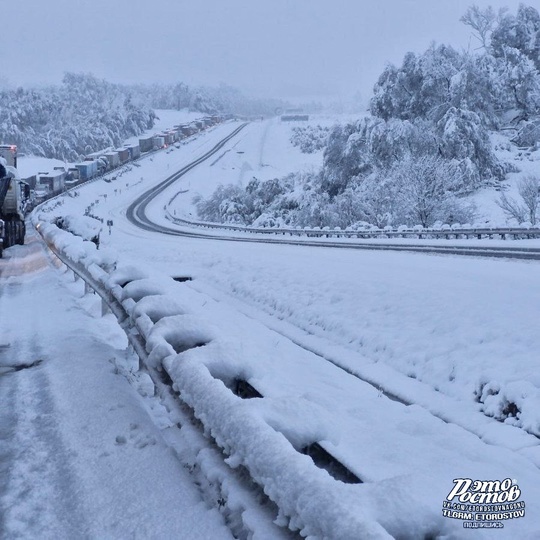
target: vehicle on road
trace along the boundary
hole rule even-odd
[[[12,160],[8,161],[4,156],[0,157],[0,257],[2,257],[3,249],[8,248],[16,244],[23,245],[26,232],[25,217],[31,207],[31,192],[29,184],[21,180],[15,167],[16,161],[16,148],[12,144],[9,148]]]

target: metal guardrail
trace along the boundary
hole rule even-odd
[[[401,228],[395,229],[357,229],[303,228],[282,228],[254,227],[239,225],[223,224],[190,220],[174,216],[167,205],[165,209],[169,220],[176,224],[207,229],[213,229],[255,234],[290,236],[301,236],[309,238],[352,238],[356,239],[387,238],[405,238],[424,239],[435,238],[450,239],[493,238],[497,236],[501,239],[527,239],[540,238],[540,228],[536,227],[482,228],[419,228],[405,229]]]

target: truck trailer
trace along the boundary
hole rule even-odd
[[[98,174],[98,160],[92,161],[85,161],[81,163],[75,164],[75,166],[79,172],[79,177],[82,181],[86,181],[91,179]]]
[[[17,168],[17,145],[0,145],[0,157],[5,159],[7,166]]]

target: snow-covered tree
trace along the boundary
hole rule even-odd
[[[137,135],[153,125],[154,114],[151,110],[133,104],[125,88],[102,81],[90,75],[67,73],[64,78],[63,85],[36,90],[25,90],[21,88],[11,91],[3,91],[0,96],[0,134],[4,143],[15,143],[24,151],[33,154],[73,161],[90,152],[117,145],[130,136]]]
[[[491,53],[498,58],[506,58],[508,49],[515,49],[530,59],[538,70],[540,70],[540,13],[534,7],[520,4],[516,15],[508,14],[501,18],[498,24],[492,33],[491,40]]]
[[[538,213],[540,205],[540,176],[529,175],[519,181],[518,186],[518,190],[520,201],[503,193],[500,198],[495,201],[498,205],[508,217],[515,220],[519,223],[530,222],[533,226],[537,224],[539,218]]]
[[[470,217],[471,209],[464,206],[455,196],[456,186],[462,185],[461,173],[458,167],[438,157],[426,156],[419,159],[408,158],[402,162],[390,172],[391,177],[397,188],[396,193],[397,203],[406,215],[406,220],[410,224],[419,224],[425,227],[431,226],[437,221],[448,223],[459,221]]]
[[[492,6],[483,9],[475,5],[469,7],[460,20],[465,24],[473,29],[473,35],[480,43],[482,48],[487,50],[490,44],[490,37],[496,23],[497,19],[502,19],[506,10],[506,9],[500,10],[498,16]]]
[[[453,162],[461,170],[460,185],[456,187],[455,192],[469,192],[480,187],[482,181],[489,178],[504,179],[504,169],[493,152],[487,132],[477,114],[468,110],[450,108],[445,115],[437,124],[437,132],[439,136],[439,155]]]
[[[393,118],[412,120],[418,118],[440,117],[445,113],[447,108],[451,106],[452,96],[451,92],[453,79],[459,72],[464,62],[464,56],[451,47],[443,45],[433,45],[423,54],[406,53],[401,68],[391,66],[387,67],[375,85],[374,96],[371,101],[371,113],[386,120]]]

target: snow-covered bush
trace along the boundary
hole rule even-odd
[[[535,227],[539,219],[538,212],[540,205],[540,176],[529,175],[519,181],[518,185],[519,201],[503,193],[498,200],[496,200],[497,205],[501,208],[508,218],[515,220],[519,225],[527,222]]]
[[[220,185],[208,199],[204,199],[199,196],[194,197],[194,202],[196,206],[199,217],[205,221],[225,223],[229,222],[234,223],[245,223],[248,212],[244,202],[245,194],[244,190],[238,186],[232,185]]]
[[[313,126],[308,125],[304,127],[292,127],[292,134],[290,140],[293,146],[300,148],[301,152],[306,153],[315,153],[325,148],[327,143],[328,135],[330,131],[330,127],[323,127],[319,125]]]
[[[86,240],[92,241],[98,245],[99,243],[99,236],[102,230],[102,223],[96,219],[86,216],[66,215],[52,219],[58,228],[66,230]]]
[[[194,199],[199,217],[203,220],[224,223],[252,224],[256,226],[272,227],[290,223],[289,213],[298,207],[293,195],[294,187],[294,179],[292,175],[281,179],[272,179],[262,182],[255,178],[250,181],[245,189],[234,185],[219,186],[209,198],[205,199],[199,196]]]
[[[540,119],[535,120],[523,122],[519,129],[514,141],[518,146],[523,147],[540,147]]]

